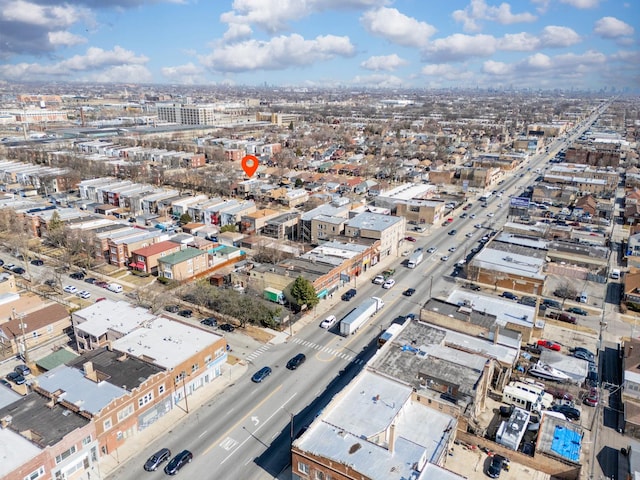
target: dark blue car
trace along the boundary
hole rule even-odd
[[[266,366],[257,371],[252,377],[251,380],[256,383],[260,383],[261,382],[267,377],[271,374],[272,370],[270,367]]]

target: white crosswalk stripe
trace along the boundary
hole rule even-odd
[[[268,345],[264,345],[254,351],[245,358],[250,361],[251,361],[258,357],[267,350],[268,350],[270,346]]]
[[[346,354],[339,351],[326,346],[319,345],[302,339],[294,338],[292,341],[297,344],[323,352],[331,355],[335,357],[340,358],[347,361],[354,361],[354,363],[359,364],[365,363],[359,359],[355,360],[353,355]]]

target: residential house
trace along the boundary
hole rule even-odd
[[[241,216],[240,225],[240,232],[247,234],[261,234],[267,222],[281,215],[283,212],[271,209],[262,209],[251,213],[245,214]]]
[[[159,258],[158,259],[158,277],[179,281],[184,281],[196,278],[204,274],[210,270],[209,254],[205,251],[203,251],[193,248],[187,247],[178,252]]]
[[[120,267],[126,267],[131,261],[132,252],[138,249],[146,247],[162,240],[167,237],[165,233],[157,229],[148,230],[136,228],[133,228],[128,235],[120,235],[114,238],[110,238],[106,241],[109,253],[108,262],[112,265]]]
[[[0,442],[11,454],[5,456],[0,465],[0,477],[5,480],[16,480],[48,478],[53,479],[71,479],[90,478],[91,473],[95,473],[99,455],[95,425],[90,419],[78,412],[78,407],[60,402],[51,402],[50,398],[40,393],[36,390],[10,404],[0,408]]]
[[[640,438],[640,341],[636,338],[631,338],[623,343],[623,384],[621,389],[622,393],[622,399],[624,406],[624,433],[632,437]]]
[[[131,251],[131,259],[129,265],[131,268],[151,274],[157,274],[158,268],[158,259],[177,252],[181,250],[182,246],[180,244],[167,240],[168,241],[163,241],[138,249]]]

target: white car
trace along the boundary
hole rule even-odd
[[[409,251],[411,250],[406,250],[402,252],[402,256],[404,257],[409,256],[411,252]]]
[[[78,291],[77,287],[76,287],[72,285],[68,285],[63,288],[63,290],[64,292],[74,294],[72,293],[76,293]]]
[[[447,261],[449,260],[449,256],[447,255],[443,256],[442,256],[440,260],[443,261]]]
[[[472,237],[473,236],[473,232],[468,232],[465,236],[468,238]]]
[[[468,217],[471,219],[475,219],[476,217],[476,215],[474,214],[472,214]]]
[[[495,213],[491,212],[487,214],[487,217],[492,217],[495,215],[493,214]]]
[[[394,279],[389,279],[385,281],[382,286],[383,288],[388,289],[392,288],[395,284],[396,283]]]
[[[430,247],[427,251],[428,253],[432,253],[436,252],[437,248],[438,247]]]
[[[335,315],[330,315],[325,319],[321,322],[320,327],[326,329],[328,329],[335,325],[337,319]]]
[[[378,275],[374,278],[373,283],[376,284],[380,285],[383,284],[385,281],[384,276],[382,275]]]
[[[456,245],[451,247],[447,250],[452,253],[456,251],[457,249]]]
[[[90,298],[91,294],[91,293],[85,290],[82,290],[78,292],[75,294],[82,299],[86,299]]]

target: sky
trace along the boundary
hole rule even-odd
[[[524,87],[544,89],[640,89],[640,0],[513,0],[509,2],[486,0],[76,0],[66,3],[55,0],[0,0],[0,82],[88,82],[187,85],[255,85],[311,87],[456,88],[501,88]]]

